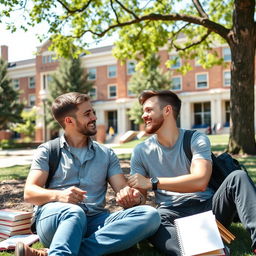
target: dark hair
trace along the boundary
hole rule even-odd
[[[90,100],[88,96],[85,94],[83,94],[75,92],[72,92],[61,95],[54,100],[52,107],[52,113],[54,117],[63,128],[65,128],[64,122],[64,118],[69,115],[75,117],[75,114],[78,109],[78,105],[79,105]]]
[[[162,110],[165,106],[170,105],[171,105],[173,110],[175,120],[176,118],[176,121],[180,112],[181,105],[181,101],[177,95],[171,91],[169,90],[158,90],[160,91],[152,90],[146,90],[141,93],[139,97],[139,102],[142,106],[145,102],[145,101],[152,97],[157,96],[159,101],[160,107]]]

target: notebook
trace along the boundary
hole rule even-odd
[[[191,256],[203,254],[204,255],[225,255],[224,250],[223,251],[224,246],[218,229],[214,214],[210,211],[205,212],[193,215],[187,217],[179,218],[174,221],[177,231],[178,239],[181,250],[183,256]]]

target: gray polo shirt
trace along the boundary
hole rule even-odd
[[[143,142],[136,146],[133,152],[131,160],[131,174],[139,173],[147,177],[175,177],[187,174],[190,172],[190,162],[187,158],[183,149],[183,145],[184,129],[179,129],[179,136],[175,144],[171,147],[165,147],[158,142],[156,135],[152,136]],[[157,204],[169,206],[170,205],[179,205],[192,198],[204,201],[205,200],[213,196],[213,191],[208,187],[207,190],[202,192],[188,193],[181,193],[163,190],[159,190],[155,191],[156,201]],[[211,161],[211,149],[208,137],[203,134],[196,131],[193,135],[191,140],[192,160],[197,159],[206,159]]]
[[[88,216],[94,215],[105,210],[105,197],[107,189],[107,183],[109,178],[114,175],[122,173],[118,159],[113,150],[106,147],[90,139],[88,146],[84,151],[79,154],[79,149],[75,149],[70,147],[63,136],[60,137],[61,151],[61,157],[59,165],[49,185],[49,189],[58,189],[62,190],[72,186],[75,186],[83,190],[87,191],[87,199],[85,200],[86,206],[81,205],[86,211]],[[40,145],[37,150],[34,156],[30,171],[37,170],[49,171],[49,143],[47,142]],[[83,158],[79,156],[84,155]]]

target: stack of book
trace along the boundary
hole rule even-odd
[[[22,211],[11,209],[1,209],[0,212],[0,239],[6,239],[12,236],[16,235],[27,234],[31,234],[31,221],[33,213],[31,212]]]

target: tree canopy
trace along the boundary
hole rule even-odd
[[[19,4],[21,8],[29,8],[29,19],[26,24],[32,25],[45,22],[49,25],[49,33],[53,43],[50,47],[60,55],[67,55],[72,51],[76,56],[87,47],[92,40],[97,41],[118,31],[118,39],[115,43],[116,47],[113,54],[120,59],[135,59],[147,65],[151,55],[156,52],[162,47],[167,47],[168,51],[176,50],[181,57],[189,59],[197,57],[208,67],[221,62],[214,50],[209,51],[221,43],[227,43],[231,50],[232,61],[231,66],[231,124],[229,146],[229,151],[235,153],[243,153],[256,154],[254,123],[254,91],[256,28],[254,17],[255,13],[255,0],[211,0],[207,1],[193,0],[189,1],[177,0],[83,0],[28,0],[24,2],[15,0],[3,0],[4,7],[1,15],[8,16]],[[182,72],[191,69],[187,63],[182,68]],[[76,51],[73,51],[73,45],[77,46]],[[184,36],[187,40],[179,40]]]

